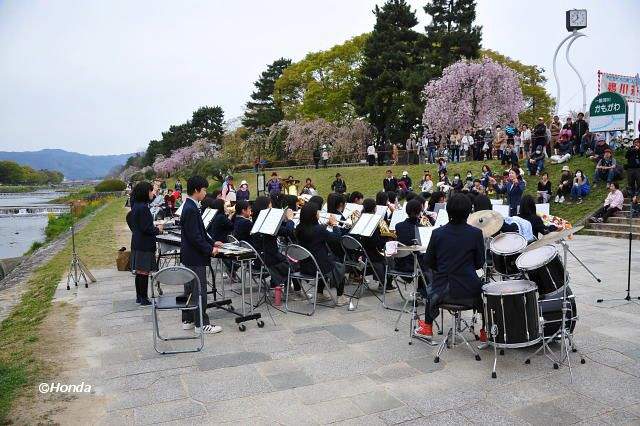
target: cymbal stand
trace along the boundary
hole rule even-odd
[[[67,280],[67,290],[70,290],[70,283],[72,279],[76,287],[78,287],[78,283],[84,278],[85,284],[85,288],[88,288],[88,280],[83,267],[82,262],[79,257],[76,251],[75,238],[75,227],[73,221],[71,226],[72,248],[72,257],[68,273]]]
[[[599,283],[601,283],[601,279],[596,276],[570,249],[565,245],[565,248],[568,253],[572,255],[575,260]]]
[[[567,254],[569,251],[566,240],[562,239],[560,243],[563,247],[564,279],[563,291],[561,300],[562,302],[561,314],[562,316],[560,329],[551,336],[547,338],[543,336],[542,345],[533,355],[537,355],[542,350],[545,356],[553,362],[553,368],[558,370],[560,365],[566,365],[569,369],[571,383],[573,381],[572,368],[569,352],[569,347],[574,352],[579,353],[581,365],[586,362],[584,358],[578,349],[572,334],[568,328],[567,315],[570,311],[570,307],[567,296],[568,279]],[[557,354],[551,349],[550,345],[556,338],[560,338],[560,349]],[[542,318],[540,327],[542,335],[544,328],[544,320]],[[530,364],[531,356],[525,360],[525,364]]]

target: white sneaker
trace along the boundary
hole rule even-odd
[[[558,203],[560,198],[557,194],[554,200],[555,203]]]
[[[565,198],[566,197],[562,196],[559,201],[560,203],[564,203],[565,202]]]
[[[350,299],[348,297],[343,294],[337,298],[336,306],[344,306],[348,304],[349,304]]]
[[[200,333],[207,334],[214,334],[218,333],[222,331],[222,327],[212,324],[208,324],[201,328],[202,327],[195,327],[195,334],[202,334]]]
[[[327,302],[332,300],[331,296],[324,293],[318,293],[316,297],[317,297],[317,302]]]
[[[194,328],[195,327],[193,322],[183,322],[182,325],[182,329],[185,330],[189,330]]]

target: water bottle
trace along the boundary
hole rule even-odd
[[[274,305],[277,306],[281,306],[282,302],[282,293],[283,289],[282,286],[276,286],[274,289]]]

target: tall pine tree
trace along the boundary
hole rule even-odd
[[[267,128],[283,119],[284,115],[280,107],[275,104],[273,95],[275,83],[282,73],[291,63],[291,59],[280,58],[267,67],[260,77],[254,84],[256,89],[251,95],[251,99],[246,105],[245,115],[242,121],[243,126],[254,131],[260,127]]]
[[[440,77],[444,68],[462,58],[478,58],[480,54],[482,26],[473,26],[476,15],[476,0],[432,0],[424,7],[424,11],[432,17],[432,22],[425,27],[427,44],[426,48],[429,52],[429,61],[433,66],[433,71]]]
[[[424,46],[424,35],[412,30],[418,23],[415,13],[404,0],[388,0],[380,9],[377,5],[373,12],[376,17],[376,24],[364,47],[364,58],[359,79],[352,92],[352,98],[358,114],[366,117],[378,132],[378,139],[388,140],[394,143],[404,143],[411,131],[420,125],[420,119],[424,107],[419,95],[429,76],[425,67]]]

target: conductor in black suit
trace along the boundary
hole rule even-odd
[[[438,306],[443,303],[453,303],[473,307],[482,312],[482,282],[475,271],[483,267],[485,259],[484,241],[482,231],[466,223],[472,209],[471,202],[468,197],[462,194],[454,194],[447,203],[446,209],[449,217],[449,223],[433,231],[426,254],[426,264],[433,272],[433,283],[427,288],[428,299],[425,310],[425,321],[419,321],[418,334],[428,338],[432,336],[432,323],[438,314]],[[481,341],[486,342],[486,334],[482,328],[480,335]]]
[[[206,233],[199,206],[200,202],[205,198],[208,185],[207,180],[199,176],[193,176],[187,180],[187,195],[180,219],[181,223],[181,264],[190,269],[198,276],[200,283],[199,288],[194,287],[194,282],[185,285],[185,293],[192,299],[191,303],[195,303],[196,297],[201,297],[203,309],[203,324],[199,324],[199,316],[193,311],[182,311],[183,330],[189,329],[195,326],[195,333],[211,334],[220,332],[222,328],[211,323],[206,313],[207,299],[207,289],[206,268],[210,263],[210,257],[217,254],[220,242],[216,242]]]

